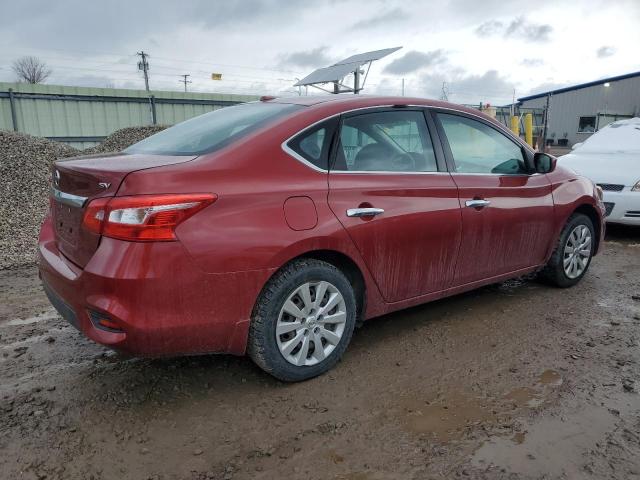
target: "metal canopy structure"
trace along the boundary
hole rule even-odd
[[[341,93],[351,93],[358,94],[364,87],[372,62],[389,55],[403,47],[395,47],[380,50],[357,54],[347,58],[328,67],[321,68],[316,70],[295,84],[296,87],[303,86],[311,86],[327,92],[336,94]],[[354,83],[353,87],[343,84],[343,79],[350,74],[354,74]],[[333,83],[333,91],[318,86],[328,83]],[[360,84],[360,78],[363,73],[365,73],[364,80]],[[366,73],[362,69],[365,65],[367,66]]]

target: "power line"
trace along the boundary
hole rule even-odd
[[[285,73],[296,74],[300,72],[294,72],[294,71],[279,69],[272,69],[264,67],[257,67],[244,65],[234,64],[227,64],[204,61],[187,60],[181,59],[177,59],[165,57],[154,57],[156,58],[173,62],[185,63],[190,64],[198,64],[212,66],[230,67],[237,68],[257,70],[266,71],[270,71],[280,73]]]
[[[273,69],[265,67],[236,64],[228,64],[197,60],[189,60],[166,57],[160,57],[154,55],[154,59],[167,60],[173,63],[190,64],[197,64],[211,66],[229,67],[263,71],[269,71],[278,73],[299,74],[298,72],[282,69]],[[5,44],[0,46],[6,47],[6,51],[10,51],[37,52],[39,55],[42,52],[57,52],[85,54],[118,57],[121,59],[134,56],[135,54],[107,52],[80,50],[45,48],[36,48],[38,49],[19,47],[13,45]],[[60,58],[66,58],[72,60],[77,61],[77,56],[62,55],[55,53]],[[116,65],[122,65],[122,61],[116,62],[104,62]]]
[[[118,76],[126,75],[133,79],[133,72],[129,69],[103,68],[99,68],[100,66],[96,66],[84,67],[60,64],[47,62],[47,65],[55,70],[74,70],[92,72],[105,72],[120,75]],[[282,78],[254,75],[245,75],[234,73],[225,73],[225,80],[244,83],[252,83],[257,81],[282,82],[292,82],[294,78]],[[163,70],[179,71],[183,69],[162,65],[158,65],[154,63],[154,76],[175,77],[175,73],[163,72]],[[209,78],[210,72],[202,70],[196,70],[196,73],[200,74],[205,78]],[[122,66],[122,63],[114,63],[114,65]],[[249,79],[247,80],[238,80],[240,79]],[[144,54],[148,57],[148,54]]]

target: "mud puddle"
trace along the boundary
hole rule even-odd
[[[575,399],[537,417],[534,422],[523,422],[517,426],[521,431],[513,438],[496,436],[491,438],[480,447],[473,456],[472,464],[486,472],[497,472],[504,471],[517,475],[517,478],[540,478],[544,476],[552,478],[581,478],[596,471],[594,464],[601,459],[594,458],[603,447],[603,443],[616,445],[615,437],[626,429],[632,441],[637,441],[640,431],[634,429],[635,433],[626,426],[625,418],[640,418],[640,399],[636,396],[619,393],[596,403],[591,399]],[[640,473],[636,468],[638,459],[630,456],[621,460],[619,467],[621,478],[629,478]]]

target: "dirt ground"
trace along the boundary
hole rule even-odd
[[[554,289],[532,281],[512,281],[372,320],[358,330],[342,362],[328,375],[300,384],[283,384],[262,373],[247,359],[222,355],[156,360],[124,358],[87,340],[55,314],[39,286],[35,268],[0,272],[0,479],[321,479],[352,480],[456,478],[497,479],[562,479],[591,478],[640,479],[640,229],[611,229],[602,254],[595,258],[584,281],[569,290]]]

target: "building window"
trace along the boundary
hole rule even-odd
[[[583,116],[579,118],[578,133],[592,133],[596,131],[596,116]]]

